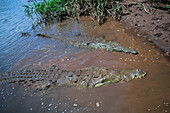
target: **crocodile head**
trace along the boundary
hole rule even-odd
[[[116,73],[113,71],[115,73],[109,73],[111,74],[107,77],[106,75],[105,79],[101,79],[102,81],[97,82],[94,87],[98,87],[103,85],[107,83],[112,83],[113,82],[114,83],[122,81],[126,81],[127,82],[135,78],[140,78],[140,79],[146,76],[146,72],[144,70],[140,69],[134,69],[132,70],[122,70],[118,73]]]

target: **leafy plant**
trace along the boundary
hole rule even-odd
[[[121,5],[122,0],[47,0],[43,0],[43,2],[33,2],[33,3],[28,5],[24,5],[25,9],[25,13],[28,17],[32,18],[35,16],[33,16],[34,14],[40,19],[46,22],[47,21],[49,22],[57,19],[60,20],[63,18],[69,17],[73,17],[77,19],[78,19],[80,15],[89,15],[93,17],[97,20],[100,25],[108,18],[106,17],[113,17],[119,20],[121,16],[122,12],[122,3]]]
[[[166,6],[167,12],[168,13],[170,14],[170,5],[167,4]]]

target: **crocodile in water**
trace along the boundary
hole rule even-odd
[[[94,49],[98,49],[107,51],[111,52],[115,51],[117,52],[121,52],[133,54],[138,54],[138,52],[136,50],[128,48],[129,47],[125,47],[121,45],[120,44],[113,41],[109,41],[105,40],[105,36],[102,36],[98,38],[97,37],[93,38],[90,38],[87,36],[80,35],[67,37],[60,37],[62,38],[56,37],[56,36],[52,34],[43,33],[39,33],[35,35],[38,36],[52,39],[56,41],[65,41],[67,44],[82,48]]]
[[[104,67],[92,67],[84,68],[73,71],[59,69],[59,68],[53,65],[53,66],[50,67],[45,69],[29,70],[25,70],[13,72],[8,72],[0,75],[0,84],[23,84],[37,90],[38,89],[45,89],[52,86],[59,85],[64,84],[62,85],[76,86],[79,88],[90,88],[97,87],[103,85],[107,83],[111,83],[111,82],[115,83],[123,81],[127,82],[135,78],[141,78],[145,76],[146,74],[146,72],[140,69],[134,69],[130,70],[124,69],[108,69]]]

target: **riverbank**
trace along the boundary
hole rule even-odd
[[[124,4],[129,6],[129,11],[125,11],[124,15],[122,19],[121,23],[126,26],[126,29],[135,29],[136,32],[138,32],[138,37],[143,37],[143,36],[149,40],[149,42],[154,43],[159,49],[163,51],[165,56],[170,56],[170,14],[163,10],[157,9],[150,7],[150,3],[149,3],[145,0],[142,1],[144,2],[140,2],[140,0],[136,1],[137,0],[129,0],[124,2]],[[140,5],[143,4],[143,6]],[[143,8],[142,10],[140,9]]]
[[[85,89],[79,89],[70,86],[57,84],[47,89],[36,91],[32,89],[32,86],[28,86],[15,83],[5,84],[0,84],[0,113],[9,113],[13,112],[20,113],[55,113],[53,112],[62,113],[138,113],[164,113],[170,111],[170,86],[169,82],[170,78],[169,74],[170,63],[164,56],[155,46],[152,42],[151,44],[140,31],[134,32],[134,29],[129,25],[132,29],[125,29],[124,24],[120,25],[120,22],[110,19],[100,26],[93,20],[89,17],[83,16],[77,21],[74,19],[70,18],[57,23],[47,25],[41,28],[39,27],[32,30],[31,27],[32,20],[29,21],[24,14],[22,4],[27,1],[22,0],[10,0],[8,1],[0,1],[0,16],[0,21],[2,24],[0,30],[1,31],[0,38],[0,73],[9,72],[15,72],[23,70],[35,69],[43,69],[53,65],[55,65],[63,70],[74,71],[81,68],[96,67],[105,67],[109,69],[141,69],[146,71],[147,73],[145,78],[133,80],[128,82],[114,83],[107,84],[101,87]],[[109,41],[113,41],[131,49],[135,49],[138,53],[137,55],[128,54],[120,52],[109,52],[100,50],[81,48],[67,44],[65,39],[70,36],[75,36],[75,34],[82,36],[85,35],[89,36],[90,41],[96,38],[96,37],[105,36],[105,40]],[[37,33],[44,33],[56,35],[56,39],[60,39],[62,37],[63,41],[56,41],[48,38],[37,36]],[[33,81],[34,88],[39,84],[43,85],[50,83],[46,81],[52,74],[43,74],[44,81],[40,82],[37,84]],[[26,32],[30,33],[30,36],[22,36],[22,32]],[[40,77],[34,74],[34,79],[40,79]],[[28,80],[23,75],[20,79]],[[68,75],[65,72],[64,75]],[[12,75],[13,78],[16,75]]]

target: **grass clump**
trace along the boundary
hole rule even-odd
[[[39,19],[45,21],[43,22],[48,22],[56,20],[62,20],[63,18],[72,17],[76,18],[77,19],[82,15],[87,15],[91,16],[96,19],[97,19],[99,25],[100,25],[109,17],[113,17],[119,20],[121,19],[122,9],[122,4],[123,0],[44,0],[41,2],[33,2],[28,5],[24,5],[25,9],[25,13],[28,17],[33,18],[34,13]]]

